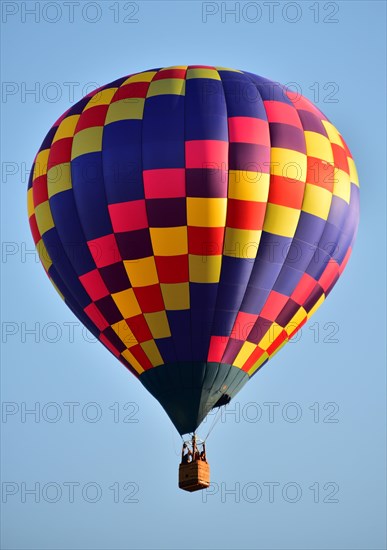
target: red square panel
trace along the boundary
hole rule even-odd
[[[79,277],[80,281],[92,300],[97,300],[106,296],[110,294],[98,270],[96,269]]]
[[[295,289],[290,297],[296,302],[301,305],[303,305],[309,296],[316,284],[316,280],[312,277],[305,272],[297,285]]]
[[[161,70],[156,73],[152,81],[174,78],[181,79],[185,79],[186,71],[186,69],[164,69],[166,70]]]
[[[304,193],[305,184],[301,181],[292,180],[282,176],[277,176],[271,175],[270,182],[270,186],[268,198],[268,202],[275,204],[297,209],[301,209]]]
[[[89,248],[92,256],[97,267],[104,267],[112,264],[117,262],[121,260],[121,256],[117,246],[116,240],[114,234],[110,234],[96,239],[91,240],[87,242]]]
[[[151,362],[140,345],[130,347],[130,351],[140,364],[144,370],[147,370],[153,368],[153,366]]]
[[[112,103],[118,101],[125,99],[128,99],[128,104],[130,104],[130,99],[145,98],[149,87],[149,82],[132,82],[134,83],[129,83],[120,87],[116,92],[112,100]]]
[[[109,325],[109,324],[95,304],[95,303],[91,302],[84,310],[87,315],[100,331],[102,331],[106,329]]]
[[[155,256],[155,262],[160,283],[174,283],[189,282],[189,274],[188,255],[179,255],[177,256]]]
[[[76,129],[76,133],[84,129],[92,127],[100,126],[104,126],[107,112],[108,108],[108,105],[97,105],[99,106],[92,107],[82,112],[82,113],[77,123]]]
[[[153,338],[144,316],[141,314],[131,318],[125,319],[134,336],[138,342],[142,342],[147,341]]]
[[[264,101],[264,105],[268,119],[269,123],[278,123],[289,124],[297,127],[303,129],[298,115],[296,111],[293,106],[283,102],[278,101],[268,100],[269,101]]]
[[[227,227],[242,229],[258,230],[262,229],[266,208],[266,203],[261,202],[251,201],[232,199],[228,199],[227,214],[227,221],[226,223]]]
[[[71,154],[73,141],[72,137],[68,138],[64,138],[57,141],[52,144],[49,155],[47,167],[48,171],[52,167],[63,163],[70,162],[71,158]]]
[[[274,321],[285,305],[289,299],[289,297],[272,290],[269,295],[265,304],[260,314],[263,317],[272,321]]]
[[[231,117],[228,119],[229,139],[230,142],[237,142],[258,144],[265,145],[269,145],[270,139],[268,122],[264,120],[250,117]]]
[[[162,311],[165,309],[162,295],[161,290],[159,284],[143,287],[138,287],[133,289],[140,307],[143,313],[149,313],[153,312]]]
[[[246,340],[250,332],[254,326],[257,319],[258,315],[245,312],[241,311],[237,314],[232,331],[238,339],[242,340]]]
[[[166,168],[164,169],[143,170],[143,176],[145,197],[148,199],[159,198],[170,198],[185,197],[186,193],[185,178],[185,168]]]
[[[313,157],[307,157],[307,182],[318,186],[326,189],[331,192],[333,192],[334,183],[335,179],[335,167],[328,163],[320,159]],[[347,172],[348,170],[348,164],[347,166]]]
[[[277,348],[278,348],[287,337],[287,334],[285,330],[283,330],[279,335],[268,348],[266,352],[270,355],[274,353]]]
[[[210,341],[210,345],[208,355],[208,362],[221,362],[223,355],[228,343],[229,338],[225,336],[212,336]]]
[[[331,143],[332,151],[333,151],[334,161],[335,166],[340,169],[349,174],[349,168],[348,164],[347,155],[345,149],[334,143]]]
[[[114,231],[117,232],[122,232],[142,229],[148,227],[146,208],[144,199],[140,200],[137,200],[108,205],[108,207]]]
[[[192,141],[186,141],[185,146],[185,159],[187,168],[202,168],[209,167],[213,168],[215,167],[227,169],[228,165],[228,152],[229,146],[228,142],[217,140],[194,140]]]
[[[33,183],[33,197],[34,207],[35,207],[44,202],[48,200],[47,175],[43,175],[35,179]]]
[[[263,350],[257,346],[257,347],[246,361],[243,367],[242,368],[243,371],[248,372],[253,365],[257,362],[264,352],[264,350]]]
[[[188,226],[188,242],[189,254],[208,256],[209,255],[222,255],[223,251],[224,234],[225,230],[223,227],[216,228],[196,227]]]

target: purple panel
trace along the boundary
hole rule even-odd
[[[248,336],[247,341],[251,342],[257,345],[270,328],[273,322],[262,317],[258,317]]]
[[[279,123],[270,123],[270,134],[271,146],[293,150],[306,154],[306,146],[304,132],[300,129],[291,125]]]
[[[316,285],[312,292],[303,305],[304,309],[308,312],[312,309],[319,299],[323,294],[324,293],[322,287],[318,284],[316,284]]]
[[[242,340],[230,339],[227,344],[227,346],[222,358],[222,363],[231,364],[233,364],[232,363],[239,352],[244,343]]]
[[[146,208],[149,227],[165,227],[186,226],[186,197],[181,198],[150,199],[146,199]]]
[[[153,255],[153,251],[148,227],[144,229],[120,233],[116,233],[115,236],[120,253],[123,260],[133,260],[148,257]]]
[[[100,268],[99,271],[110,293],[118,292],[131,287],[125,268],[121,261],[105,267]]]
[[[285,305],[275,320],[276,323],[283,327],[285,327],[297,312],[300,306],[296,302],[291,299],[289,299],[289,300]]]
[[[111,327],[107,327],[103,332],[103,333],[109,342],[121,352],[125,350],[126,348],[125,344],[124,344],[118,336]]]
[[[228,178],[228,174],[225,168],[215,166],[213,167],[206,167],[193,169],[186,169],[186,197],[217,197],[222,198],[227,197]]]
[[[112,297],[109,295],[94,302],[102,314],[110,325],[118,322],[122,320],[123,318]]]
[[[269,173],[270,169],[270,148],[266,146],[253,144],[235,142],[231,142],[229,146],[229,170],[255,171],[259,171],[263,173]]]
[[[304,131],[311,131],[316,132],[328,137],[324,126],[321,121],[314,113],[300,109],[298,112]]]

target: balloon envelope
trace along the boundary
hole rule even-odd
[[[35,159],[28,188],[28,208],[32,234],[46,272],[62,298],[84,325],[129,369],[160,402],[181,434],[194,431],[212,407],[227,403],[258,370],[300,329],[326,298],[348,262],[357,227],[359,207],[358,178],[350,152],[339,132],[309,100],[268,79],[244,71],[204,66],[179,66],[145,71],[119,79],[91,93],[69,109],[50,129]]]

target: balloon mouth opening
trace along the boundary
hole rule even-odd
[[[223,363],[193,361],[195,362],[181,362],[165,364],[146,371],[140,375],[139,379],[145,387],[159,402],[181,435],[194,433],[198,427],[211,410],[228,404],[249,379],[248,374],[237,367]]]

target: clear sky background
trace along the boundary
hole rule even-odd
[[[385,174],[385,3],[369,1],[272,3],[258,2],[107,2],[72,2],[72,8],[57,2],[2,2],[3,51],[2,126],[2,402],[2,549],[385,549],[385,351]],[[27,172],[46,132],[59,115],[91,89],[130,73],[156,67],[181,64],[204,64],[244,69],[293,86],[317,104],[344,136],[355,158],[361,182],[361,222],[354,252],[343,277],[296,342],[288,344],[237,396],[208,439],[208,451],[213,483],[211,491],[189,494],[177,489],[180,438],[160,406],[108,351],[83,332],[79,323],[56,294],[34,254],[26,212]],[[205,436],[213,417],[198,431]],[[36,415],[25,413],[36,406]],[[36,6],[36,14],[25,13]]]

